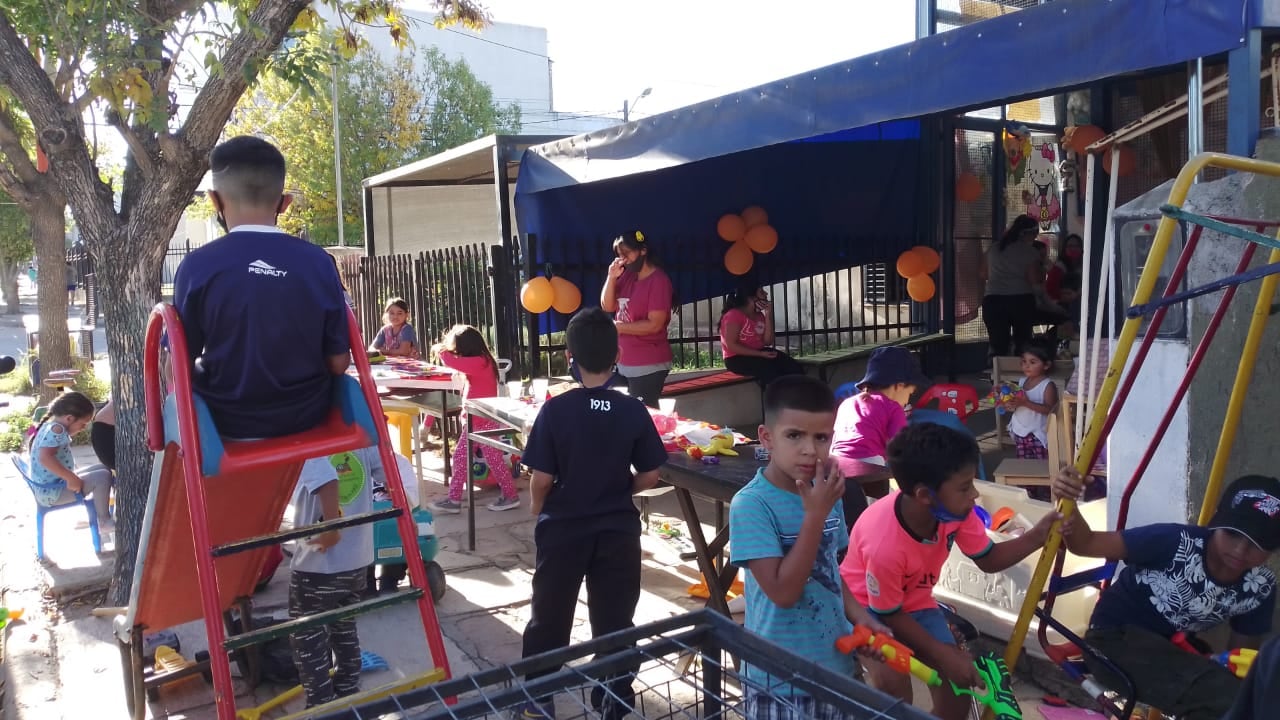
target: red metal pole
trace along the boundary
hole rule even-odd
[[[381,417],[381,406],[366,353],[355,351],[353,354],[363,396],[375,420],[379,453],[387,479],[387,485],[394,507],[403,510],[396,520],[412,585],[423,590],[418,602],[420,617],[433,662],[444,671],[446,680],[452,676],[443,638],[417,540],[417,527],[407,500],[395,455],[392,450],[386,423],[378,421]],[[358,350],[363,344],[354,315],[348,308],[348,320],[353,350]]]
[[[1169,307],[1165,305],[1156,310],[1142,340],[1138,350],[1132,361],[1130,370],[1124,377],[1104,422],[1100,437],[1107,438],[1125,403],[1143,363],[1152,345]],[[1202,226],[1196,226],[1180,253],[1177,263],[1169,278],[1163,296],[1167,297],[1176,293],[1202,232]],[[1092,456],[1088,458],[1088,466],[1093,467],[1103,446],[1103,441],[1095,445]]]
[[[1188,367],[1155,432],[1143,456],[1127,484],[1121,499],[1117,521],[1117,531],[1125,529],[1131,499],[1141,478],[1151,462],[1165,432],[1172,421],[1229,308],[1238,286],[1230,286],[1224,292],[1203,336],[1188,363]],[[1257,246],[1248,242],[1235,271],[1239,273],[1247,269],[1255,253]],[[1266,226],[1259,224],[1257,228],[1260,233]]]

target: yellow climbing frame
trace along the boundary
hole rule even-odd
[[[1264,277],[1245,342],[1199,518],[1200,525],[1207,523],[1221,491],[1221,483],[1237,430],[1261,341],[1280,276],[1271,275]],[[1122,327],[1116,347],[1091,415],[1089,425],[1075,460],[1076,470],[1085,476],[1090,470],[1089,461],[1102,441],[1102,429],[1142,322],[1142,318],[1127,318]],[[1005,653],[1005,660],[1009,668],[1014,668],[1023,646],[1033,617],[1062,541],[1059,524],[1055,524],[1050,532],[1027,590],[1026,596]],[[1181,207],[1196,176],[1208,166],[1280,178],[1280,163],[1276,163],[1215,153],[1205,153],[1192,158],[1181,170],[1170,192],[1168,204]],[[1145,304],[1150,300],[1177,224],[1175,220],[1166,216],[1161,219],[1142,274],[1134,293],[1132,305]],[[1058,503],[1058,511],[1065,517],[1076,510],[1076,502],[1064,499]],[[1280,250],[1270,252],[1269,263],[1280,262]]]

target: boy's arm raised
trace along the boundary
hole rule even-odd
[[[748,561],[747,565],[763,592],[774,604],[784,608],[791,608],[802,598],[805,585],[812,574],[828,516],[835,504],[843,497],[845,481],[837,463],[827,461],[825,477],[816,477],[812,485],[806,481],[797,481],[796,490],[801,498],[805,512],[795,544],[781,557],[758,558]]]
[[[1008,569],[1043,546],[1053,523],[1061,517],[1057,512],[1049,512],[1032,528],[1019,537],[1011,540],[993,544],[985,555],[973,559],[978,568],[987,573],[995,573]]]
[[[1128,552],[1123,536],[1120,532],[1102,531],[1093,531],[1077,510],[1064,522],[1062,530],[1068,549],[1074,554],[1087,557],[1105,558],[1109,560],[1123,560],[1127,558]],[[1077,501],[1083,496],[1084,486],[1083,478],[1074,467],[1068,466],[1061,470],[1052,480],[1051,489],[1054,501],[1064,498],[1070,498]]]

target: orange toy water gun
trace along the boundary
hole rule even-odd
[[[865,625],[855,625],[852,633],[836,640],[836,647],[842,654],[850,654],[862,647],[871,647],[877,650],[883,655],[885,663],[891,668],[900,673],[913,675],[931,687],[941,685],[941,679],[937,671],[915,658],[912,650],[891,637],[878,635]]]

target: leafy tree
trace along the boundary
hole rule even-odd
[[[144,332],[151,306],[158,300],[160,271],[168,241],[207,168],[209,155],[241,95],[265,71],[302,86],[315,86],[329,65],[302,39],[322,26],[309,0],[7,0],[0,8],[0,85],[13,109],[0,116],[0,136],[7,164],[0,173],[4,189],[25,207],[68,202],[95,266],[108,327],[107,335],[117,412],[118,504],[117,556],[110,602],[123,605],[130,589],[151,468],[151,456],[146,447],[142,373]],[[350,53],[357,45],[355,29],[358,25],[385,24],[395,39],[405,37],[405,22],[396,0],[320,0],[337,14],[342,49]],[[128,151],[119,189],[104,183],[85,118],[103,118],[125,141]],[[470,0],[435,0],[441,23],[484,24],[485,12]],[[50,166],[42,174],[28,155],[16,152],[17,119],[28,117]],[[189,103],[179,99],[178,90],[182,85],[199,86]],[[39,213],[31,215],[37,238],[47,229]],[[58,261],[40,270],[60,275],[64,266]]]
[[[464,61],[451,61],[433,46],[424,50],[419,64],[411,54],[402,53],[391,63],[384,62],[372,49],[362,49],[350,63],[336,59],[342,156],[344,234],[350,243],[359,244],[362,233],[361,183],[364,178],[496,132],[515,132],[520,128],[520,107],[496,105],[491,88],[475,77]],[[279,145],[287,158],[290,176],[288,184],[299,196],[281,224],[294,233],[305,231],[310,239],[325,246],[337,242],[332,91],[319,87],[310,93],[281,78],[267,77],[241,101],[228,128],[228,134],[258,134]]]
[[[26,212],[7,195],[0,191],[0,290],[3,294],[6,303],[5,314],[13,315],[21,313],[18,291],[18,276],[32,257],[34,252],[31,236],[31,226]]]

